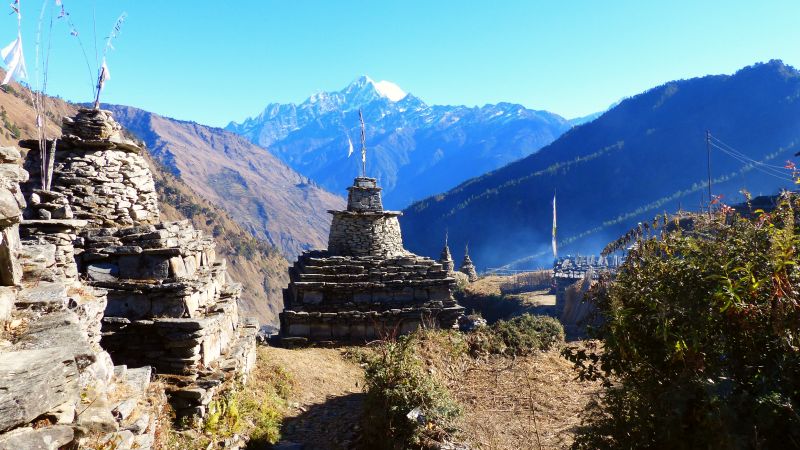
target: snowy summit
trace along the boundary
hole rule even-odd
[[[373,85],[376,91],[383,97],[391,101],[396,102],[406,97],[407,93],[400,88],[397,84],[384,80],[376,82],[369,77],[365,76],[366,80]]]

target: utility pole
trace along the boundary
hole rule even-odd
[[[708,182],[708,196],[709,202],[708,206],[709,212],[709,216],[711,215],[712,203],[713,199],[712,194],[712,187],[711,164],[711,159],[710,132],[708,129],[706,132],[707,164]]]

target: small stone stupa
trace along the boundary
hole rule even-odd
[[[465,255],[461,265],[459,269],[460,272],[465,274],[470,282],[478,281],[478,277],[476,269],[469,255],[468,251],[468,245],[465,248]]]
[[[401,212],[383,210],[380,188],[375,179],[364,176],[359,176],[349,188],[347,209],[342,211],[329,211],[333,216],[327,250],[305,252],[289,271],[290,283],[284,291],[284,310],[280,315],[281,335],[284,339],[365,341],[386,336],[408,333],[423,325],[450,328],[455,326],[463,311],[451,295],[455,281],[441,264],[429,258],[418,256],[404,249],[398,218]],[[362,121],[362,164],[365,160],[365,153]]]
[[[445,270],[449,273],[453,273],[455,270],[455,264],[450,251],[448,244],[448,239],[446,233],[445,239],[445,243],[440,256],[439,262]]]

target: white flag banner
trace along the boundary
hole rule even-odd
[[[352,141],[348,135],[348,143],[349,147],[348,154],[348,158],[353,154],[354,150],[353,146]]]
[[[104,59],[101,66],[100,83],[101,88],[102,86],[106,80],[110,79],[110,72],[107,65],[105,60]]]
[[[0,51],[0,56],[2,57],[7,69],[5,77],[0,85],[6,85],[11,79],[13,77],[19,81],[20,80],[27,79],[27,73],[25,65],[21,35],[19,33],[17,39],[1,50]]]
[[[553,258],[557,258],[557,233],[556,210],[556,196],[554,193],[553,202],[553,214],[552,237],[552,244]]]

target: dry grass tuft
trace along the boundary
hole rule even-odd
[[[552,449],[569,447],[573,441],[575,429],[581,422],[580,414],[586,406],[600,391],[600,383],[577,382],[571,363],[562,358],[557,349],[516,358],[501,356],[491,356],[475,359],[460,350],[464,348],[462,334],[437,331],[426,331],[420,345],[420,352],[430,371],[443,382],[456,400],[462,405],[463,413],[458,425],[462,432],[461,439],[476,449],[494,450],[507,449]]]

